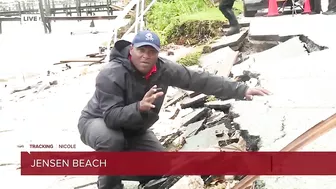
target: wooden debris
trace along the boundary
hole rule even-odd
[[[50,86],[57,85],[58,83],[58,81],[57,80],[54,80],[50,81],[40,81],[35,84],[27,86],[22,88],[16,89],[15,89],[10,93],[12,94],[25,91],[33,89],[37,89],[33,92],[39,92],[50,88]]]
[[[168,119],[174,120],[178,115],[180,111],[180,109],[176,109],[176,110],[173,116]]]
[[[86,62],[97,63],[102,63],[104,60],[106,56],[105,54],[105,56],[96,58],[84,58],[80,59],[66,60],[62,60],[58,63],[54,63],[54,65],[64,64],[69,63],[79,62],[82,63]]]
[[[95,58],[104,57],[106,56],[106,54],[100,53],[93,53],[91,54],[87,54],[86,56],[91,58]]]
[[[20,92],[32,89],[32,87],[31,86],[27,86],[27,87],[20,89],[15,89],[10,93],[13,94],[19,92]]]
[[[88,54],[85,56],[90,57],[94,57],[100,53],[90,53],[92,54]]]

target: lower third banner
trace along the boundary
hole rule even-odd
[[[30,152],[21,152],[21,175],[123,175],[127,176],[134,175],[140,176],[145,175],[336,175],[336,163],[334,163],[336,156],[336,152]]]

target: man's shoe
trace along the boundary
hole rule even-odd
[[[240,33],[240,26],[238,25],[234,25],[236,26],[231,26],[228,31],[227,31],[225,35],[228,36],[229,36]]]
[[[124,185],[122,184],[118,184],[120,185],[117,185],[111,188],[112,189],[124,189]]]
[[[327,11],[322,13],[322,14],[327,15],[335,15],[336,13],[336,11],[334,10],[329,10]]]
[[[160,187],[167,179],[168,178],[162,177],[164,178],[151,180],[148,182],[141,183],[138,185],[138,189],[155,189]]]

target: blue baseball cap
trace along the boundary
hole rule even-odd
[[[158,51],[160,51],[160,40],[158,36],[153,32],[146,30],[142,31],[141,31],[136,34],[132,42],[133,46],[136,47],[147,46],[147,45],[152,47],[156,49]]]

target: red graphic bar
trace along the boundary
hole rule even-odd
[[[139,176],[144,175],[336,175],[336,152],[30,152],[21,152],[21,175],[126,175],[135,175]]]

